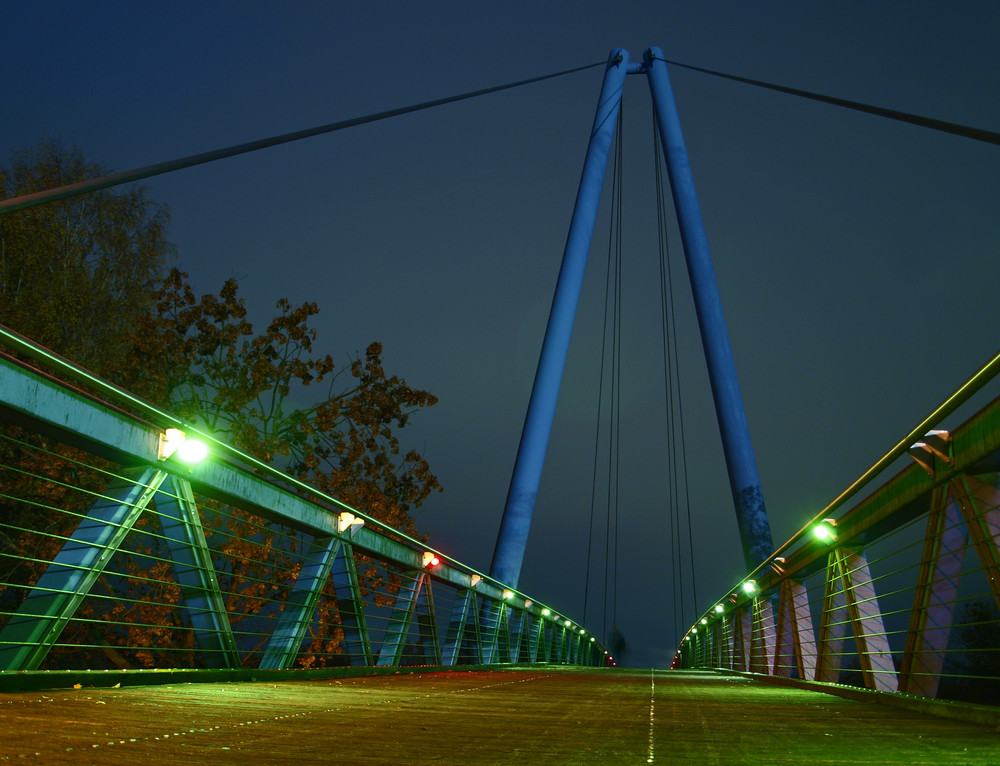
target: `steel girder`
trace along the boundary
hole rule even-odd
[[[99,497],[0,632],[0,669],[11,671],[37,669],[92,587],[167,477],[166,472],[151,468],[131,470],[112,481],[103,495]]]

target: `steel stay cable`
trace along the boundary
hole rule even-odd
[[[696,573],[694,563],[693,532],[683,413],[683,403],[677,337],[677,325],[673,305],[673,285],[669,262],[669,243],[666,227],[667,220],[663,178],[663,164],[655,113],[653,119],[653,136],[660,272],[661,314],[663,347],[668,417],[676,411],[676,424],[668,428],[668,448],[670,454],[673,482],[671,493],[673,498],[672,527],[676,525],[676,568],[675,577],[680,580],[682,576],[681,565],[680,490],[682,486],[687,518],[689,560],[693,605],[697,607]],[[675,592],[680,594],[680,612],[683,616],[684,592],[679,582],[675,582]],[[676,408],[674,404],[674,383],[676,377]],[[680,624],[675,615],[676,629],[680,632]]]
[[[353,118],[196,154],[131,170],[119,172],[9,199],[0,202],[0,214],[16,211],[37,205],[194,166],[311,137],[477,97],[558,77],[601,66],[608,65],[606,61],[599,62],[527,79],[482,89]]]
[[[589,597],[590,569],[591,564],[593,529],[596,501],[596,488],[599,451],[601,413],[603,409],[605,368],[607,345],[607,329],[612,257],[614,244],[615,212],[614,202],[619,181],[619,169],[621,134],[620,129],[616,134],[616,146],[613,154],[614,164],[612,171],[612,211],[609,223],[608,256],[605,281],[605,295],[603,311],[601,357],[598,380],[597,422],[595,432],[594,452],[592,468],[592,479],[590,513],[588,532],[587,558],[583,620],[586,624],[587,604]]]
[[[720,72],[663,58],[659,58],[665,63],[706,74],[833,105],[923,127],[1000,146],[1000,133],[937,119],[840,98]]]
[[[618,545],[619,541],[618,517],[620,506],[620,460],[622,413],[621,406],[621,383],[622,345],[621,341],[623,310],[622,259],[623,177],[623,156],[622,141],[618,142],[618,153],[619,181],[616,201],[618,210],[615,247],[618,276],[616,280],[617,294],[615,302],[617,335],[613,346],[617,349],[617,362],[613,366],[612,374],[616,380],[612,394],[614,401],[613,407],[617,413],[614,441],[615,450],[614,459],[614,520],[612,526],[614,535],[612,579],[612,631],[617,632]],[[618,133],[620,137],[623,132],[623,112],[619,109],[618,120]],[[611,508],[609,508],[609,522],[611,517]]]

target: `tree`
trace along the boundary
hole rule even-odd
[[[411,535],[418,534],[410,512],[440,487],[425,460],[413,450],[402,454],[397,433],[415,410],[435,403],[436,398],[383,371],[380,343],[373,343],[344,369],[336,368],[331,357],[313,353],[316,334],[307,321],[319,311],[313,302],[296,307],[278,300],[278,315],[256,335],[235,281],[227,281],[218,295],[195,296],[185,274],[174,269],[160,279],[173,249],[165,239],[167,210],[150,202],[139,189],[126,193],[103,192],[0,216],[0,321],[257,457]],[[0,582],[29,586],[52,553],[76,524],[73,515],[52,513],[56,509],[85,514],[87,497],[73,487],[98,491],[105,479],[94,457],[3,426],[2,465],[17,468],[0,476],[0,542],[19,572],[0,572]],[[113,620],[122,622],[123,643],[137,649],[128,657],[109,649],[104,652],[114,666],[153,663],[153,646],[182,651],[191,632],[180,631],[172,640],[152,626],[180,626],[174,605],[180,596],[158,542],[156,516],[144,516],[135,535],[130,536],[120,570],[142,575],[138,598],[118,599],[116,579],[103,577],[99,586],[109,598],[91,607],[90,618],[74,626],[79,644],[101,644],[85,634]],[[235,565],[220,573],[232,621],[254,619],[275,603],[272,592],[295,577],[294,564],[277,575],[278,559],[293,561],[297,537],[271,529],[253,515],[207,502],[205,524],[214,550]],[[106,172],[73,151],[45,141],[34,151],[18,153],[0,176],[0,194],[7,198]],[[328,655],[340,650],[335,603],[323,603],[325,632],[314,636],[313,649]],[[393,592],[398,577],[369,561],[366,584]],[[9,591],[0,590],[5,612],[15,608]],[[307,396],[320,385],[320,396]]]
[[[103,190],[10,213],[0,216],[0,322],[86,367],[128,386],[133,381],[122,339],[138,319],[153,308],[151,296],[176,248],[165,239],[169,216],[168,209],[149,200],[142,186],[119,190]],[[0,168],[0,199],[15,197],[108,173],[106,168],[85,159],[81,151],[46,139],[33,148],[13,152],[8,166]]]
[[[345,369],[337,370],[331,357],[314,354],[315,331],[307,323],[319,310],[313,302],[294,307],[285,299],[277,301],[278,312],[263,332],[256,334],[235,280],[228,280],[219,293],[196,297],[184,273],[173,269],[155,294],[156,310],[144,318],[132,335],[130,356],[150,373],[141,380],[139,393],[260,460],[280,468],[397,529],[418,535],[411,512],[440,486],[425,459],[413,450],[402,454],[398,434],[415,410],[435,404],[437,398],[385,373],[381,360],[381,344],[373,343]],[[203,502],[211,546],[231,562],[241,562],[218,576],[233,626],[260,620],[271,606],[272,587],[287,587],[296,570],[294,529],[276,530],[252,513]],[[336,602],[330,589],[319,604],[320,618],[304,663],[314,665],[318,656],[335,661],[342,636]],[[363,592],[381,606],[391,605],[402,581],[400,574],[365,557],[359,557]],[[148,610],[140,607],[123,617],[145,625],[153,622]],[[300,403],[318,385],[324,392],[309,405]],[[171,587],[165,583],[161,598],[169,602]],[[133,640],[141,640],[141,631],[132,631]]]
[[[153,307],[151,295],[175,249],[167,240],[168,209],[149,200],[140,186],[124,190],[107,190],[0,215],[0,323],[127,387],[137,380],[122,340]],[[69,516],[59,516],[50,509],[81,512],[84,502],[72,486],[96,490],[108,480],[99,470],[85,468],[85,454],[7,424],[0,431],[0,465],[13,467],[2,476],[3,499],[0,503],[0,553],[4,553],[0,576],[3,582],[28,582],[38,566],[20,560],[22,554],[43,558],[51,548],[57,549]],[[7,166],[0,166],[0,198],[6,199],[105,174],[108,169],[86,159],[78,148],[68,148],[46,139],[34,147],[12,152]],[[9,601],[13,594],[7,589],[0,596]],[[78,464],[65,458],[81,458]]]
[[[149,371],[138,384],[138,392],[258,459],[282,469],[323,492],[330,493],[398,529],[417,534],[410,512],[441,487],[423,457],[411,450],[402,455],[398,434],[416,410],[437,403],[432,393],[412,388],[397,376],[386,376],[381,360],[382,344],[373,342],[347,369],[337,370],[331,355],[314,355],[315,331],[307,323],[319,310],[314,302],[294,307],[284,298],[277,302],[278,313],[261,334],[255,334],[235,279],[227,280],[218,295],[206,294],[196,299],[184,273],[173,268],[154,295],[155,311],[143,317],[130,337],[130,357]],[[311,404],[302,404],[309,387],[325,386],[325,392]]]

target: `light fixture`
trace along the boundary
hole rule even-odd
[[[551,610],[547,608],[543,608],[541,611],[541,615],[544,617],[550,616],[551,614]]]
[[[750,580],[743,583],[742,590],[748,595],[752,595],[756,594],[758,590],[756,582],[752,580]]]
[[[208,456],[208,448],[202,441],[187,437],[183,430],[175,428],[169,428],[159,434],[158,460],[165,460],[172,456],[176,456],[178,460],[190,464],[199,463]]]
[[[700,624],[705,625],[709,624],[706,618],[702,618],[700,621]]]
[[[429,551],[425,551],[422,556],[422,565],[424,568],[429,569],[440,565],[441,561],[437,555]]]
[[[474,573],[471,577],[471,587],[475,588],[482,579],[482,576]]]
[[[714,608],[715,613],[720,614],[721,614],[725,611],[724,607],[720,604],[717,604]]]
[[[511,600],[514,596],[514,592],[510,589],[504,589],[502,593],[502,598],[505,600]]]
[[[833,542],[837,540],[836,519],[828,518],[813,527],[813,533],[816,538],[824,542]]]
[[[341,512],[338,516],[338,532],[343,534],[346,530],[352,537],[364,524],[364,520],[349,512]]]

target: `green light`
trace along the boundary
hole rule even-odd
[[[547,608],[543,608],[541,611],[542,616],[545,617],[549,616],[552,612]]]
[[[700,624],[705,625],[707,625],[707,620],[706,618],[702,618],[700,621]]]
[[[836,540],[836,532],[834,524],[831,520],[825,520],[813,527],[813,533],[816,538],[822,541],[827,542]]]
[[[742,589],[746,594],[751,595],[755,594],[757,591],[757,586],[755,582],[751,580],[746,582],[742,585]]]
[[[177,448],[175,454],[177,458],[183,462],[190,464],[194,464],[200,462],[205,459],[208,455],[209,450],[206,444],[196,439],[185,439]]]
[[[717,614],[721,614],[724,612],[724,608],[721,604],[717,604],[714,608],[714,610]]]
[[[504,589],[502,593],[502,598],[506,600],[511,600],[514,596],[514,592],[509,589]]]

